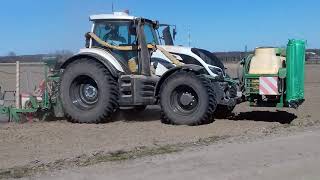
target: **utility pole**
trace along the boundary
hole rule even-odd
[[[190,26],[188,26],[188,46],[191,47],[191,33]]]
[[[249,46],[245,45],[245,56],[247,56],[248,52],[248,47]]]
[[[18,60],[16,63],[16,87],[15,100],[16,108],[18,108],[18,110],[21,106],[20,101],[20,63]]]

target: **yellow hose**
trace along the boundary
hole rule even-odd
[[[142,49],[138,46],[115,46],[108,43],[100,39],[98,36],[91,32],[87,33],[88,37],[94,39],[97,43],[104,47],[111,49],[113,49],[123,51],[129,51],[138,50]],[[153,49],[156,47],[150,44],[149,44],[147,45],[148,49]]]
[[[184,64],[182,63],[170,53],[163,48],[159,46],[157,46],[157,49],[159,49],[171,62],[177,66],[180,66]]]
[[[87,33],[87,35],[88,37],[93,39],[94,40],[99,44],[104,47],[111,49],[113,49],[123,51],[129,51],[138,50],[142,49],[138,46],[115,46],[108,43],[100,39],[98,36],[91,32]],[[177,66],[180,66],[184,64],[182,63],[170,53],[163,48],[159,46],[151,45],[153,44],[149,44],[147,45],[148,49],[159,49],[171,62]]]

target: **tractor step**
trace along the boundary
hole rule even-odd
[[[120,106],[137,105],[151,105],[155,103],[156,99],[154,93],[155,95],[156,83],[157,83],[159,78],[158,77],[138,75],[124,75],[119,78],[120,99],[119,102]]]

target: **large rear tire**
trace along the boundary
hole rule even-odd
[[[61,85],[60,89],[61,97],[62,104],[68,121],[72,122],[83,123],[101,123],[110,121],[110,117],[115,111],[118,107],[118,100],[119,94],[118,89],[117,82],[115,78],[111,76],[110,72],[101,64],[93,60],[89,59],[80,59],[68,65],[63,74],[61,80]]]
[[[214,121],[212,115],[216,108],[217,104],[214,89],[211,84],[210,80],[206,79],[203,75],[197,75],[193,72],[179,71],[168,77],[162,85],[160,91],[160,103],[162,111],[161,115],[161,119],[163,123],[169,124],[182,125],[195,125],[208,124]]]

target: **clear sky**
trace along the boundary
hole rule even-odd
[[[113,0],[116,11],[128,9],[132,15],[145,17],[165,23],[176,24],[178,29],[177,44],[187,46],[188,26],[191,31],[192,46],[200,47],[212,51],[224,51],[243,50],[246,44],[250,50],[258,46],[284,46],[289,38],[302,38],[308,40],[308,48],[320,48],[320,26],[319,22],[320,12],[320,1],[315,0],[201,0],[134,0]],[[75,52],[84,45],[84,34],[90,30],[89,14],[110,13],[112,0],[1,0],[0,7],[1,26],[0,31],[0,55],[6,55],[9,51],[13,51],[20,55],[24,54],[47,53],[65,49]]]

